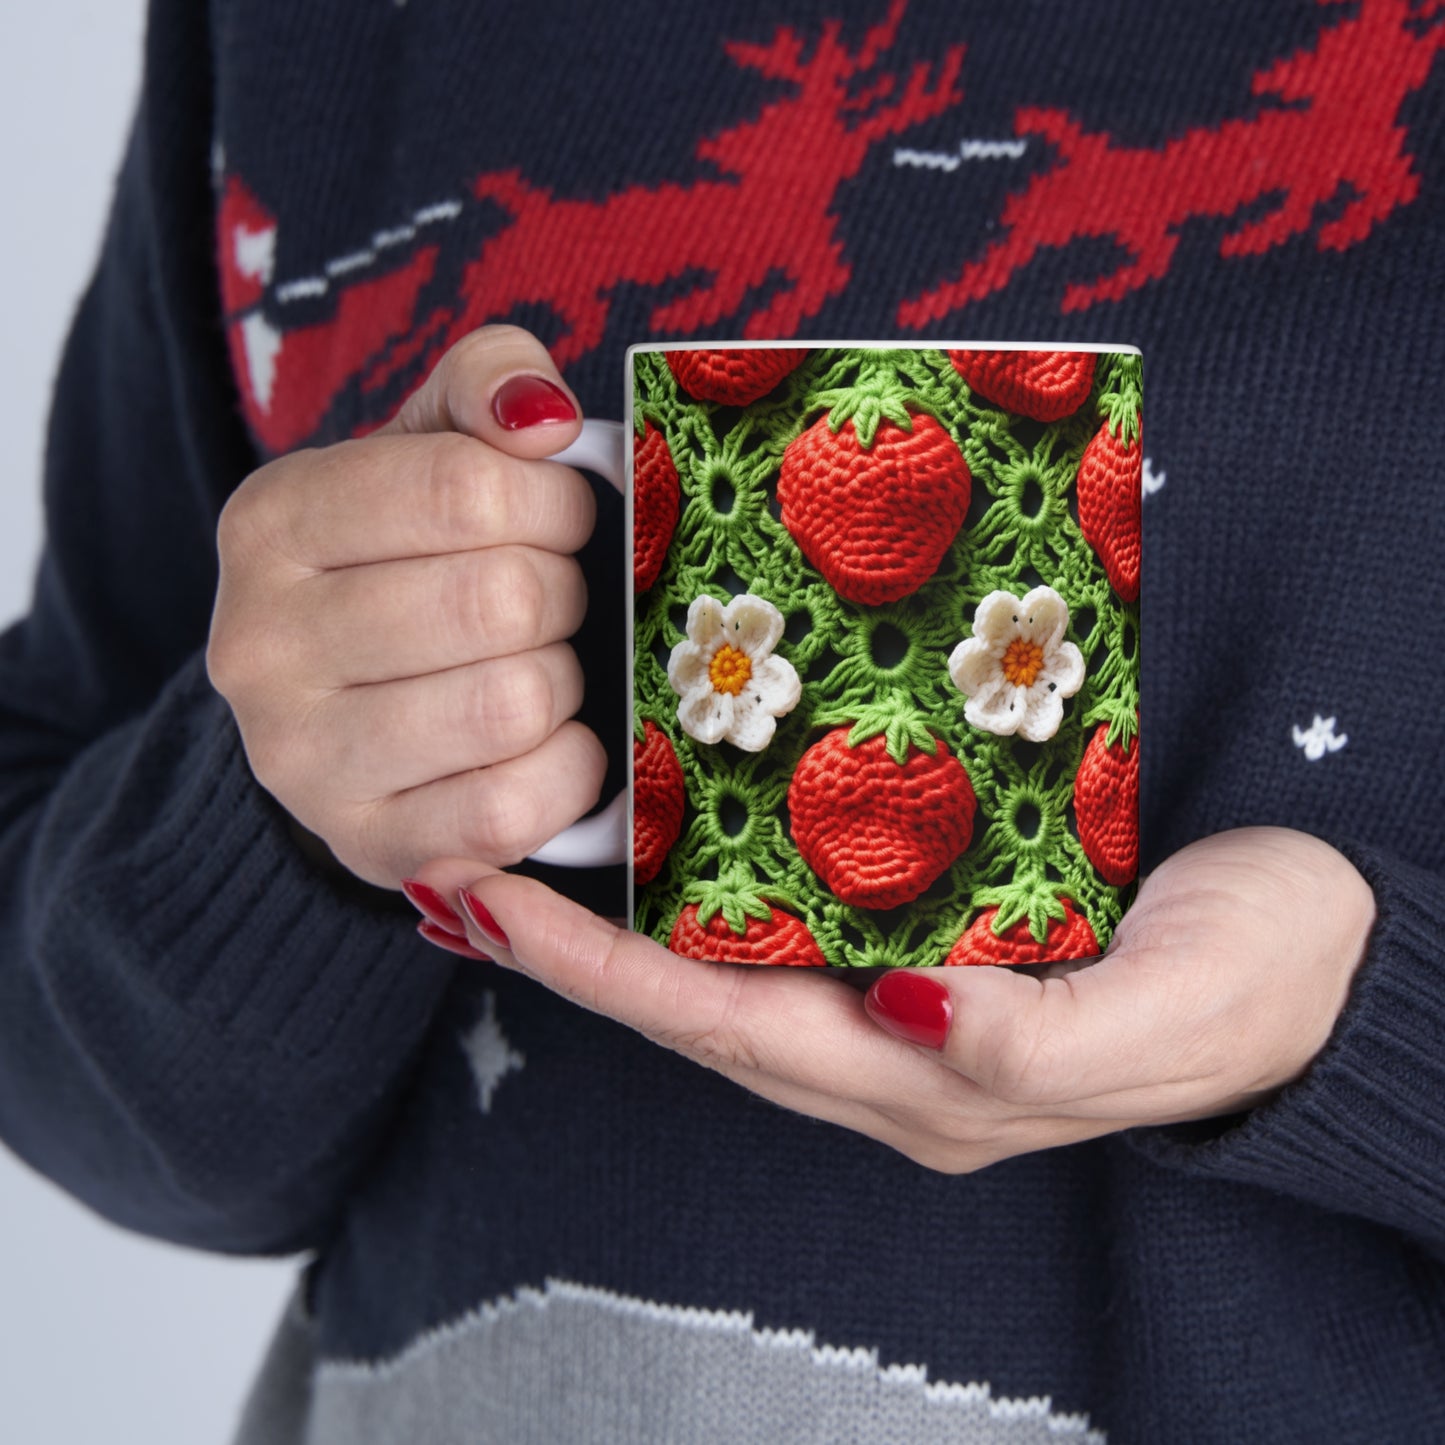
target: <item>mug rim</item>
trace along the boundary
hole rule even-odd
[[[921,340],[819,339],[782,338],[758,340],[713,339],[634,343],[627,348],[624,361],[630,366],[633,355],[685,351],[804,349],[887,350],[1054,351],[1143,355],[1140,346],[1128,343],[972,339],[956,340]]]

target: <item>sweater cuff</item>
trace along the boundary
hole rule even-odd
[[[1371,850],[1337,844],[1373,888],[1378,914],[1365,957],[1331,1037],[1306,1074],[1266,1104],[1223,1129],[1220,1121],[1131,1132],[1130,1142],[1156,1161],[1192,1172],[1259,1185],[1336,1212],[1362,1216],[1441,1246],[1445,1241],[1445,990],[1445,879]]]
[[[450,961],[417,941],[412,910],[398,896],[308,861],[292,836],[289,817],[254,779],[229,707],[210,685],[199,656],[184,667],[131,738],[83,855],[88,863],[53,917],[73,940],[93,932],[95,948],[135,985],[164,998],[213,1032],[236,1042],[263,1040],[269,1053],[299,1061],[326,1054],[330,1068],[347,1059],[361,1065],[361,1078],[413,1045],[452,973]]]

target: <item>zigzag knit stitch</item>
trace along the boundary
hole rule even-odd
[[[1105,420],[1127,413],[1137,434],[1139,358],[1119,353],[1032,366],[1051,389],[1045,411],[1074,387],[1074,410],[1048,423],[1005,409],[970,386],[964,372],[1011,379],[1010,402],[1028,404],[1029,375],[1014,376],[1015,359],[1047,354],[813,348],[789,360],[771,389],[744,408],[698,398],[675,375],[721,374],[726,368],[672,364],[663,352],[635,352],[635,422],[641,454],[654,454],[660,432],[679,476],[682,508],[655,583],[635,597],[635,723],[670,740],[685,778],[685,807],[678,841],[635,897],[635,926],[666,943],[687,908],[694,929],[720,917],[738,939],[779,910],[802,920],[829,964],[848,967],[940,965],[985,911],[999,957],[971,961],[1009,961],[1008,938],[1036,958],[1050,939],[1092,936],[1104,947],[1133,891],[1103,878],[1083,849],[1072,814],[1075,781],[1088,739],[1102,726],[1112,745],[1137,749],[1139,626],[1138,602],[1123,600],[1079,527],[1075,484],[1083,454]],[[680,726],[666,667],[696,596],[728,597],[747,590],[775,605],[787,621],[777,650],[803,678],[802,698],[761,754],[696,742]],[[970,635],[977,604],[995,590],[1021,596],[1043,584],[1058,591],[1069,607],[1068,639],[1082,651],[1088,673],[1054,737],[1041,745],[971,727],[946,665],[952,648]],[[951,832],[913,798],[906,777],[936,757],[956,760],[963,782],[948,806]],[[881,602],[857,597],[858,587],[920,555],[926,561]],[[1094,827],[1115,837],[1138,829],[1117,811]],[[639,514],[636,534],[656,537],[656,519]],[[818,458],[836,452],[833,492]],[[1077,911],[1087,928],[1053,926]],[[977,800],[970,828],[960,799]],[[932,488],[930,505],[917,506],[918,488]],[[849,769],[869,773],[863,790]],[[1129,498],[1111,500],[1127,516]]]

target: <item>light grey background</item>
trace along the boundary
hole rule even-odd
[[[0,1440],[15,1445],[84,1445],[104,1441],[206,1445],[228,1439],[237,1407],[295,1272],[292,1264],[218,1260],[127,1235],[97,1220],[0,1150]],[[0,274],[0,431],[6,455],[0,479],[0,625],[24,611],[40,533],[39,484],[43,418],[63,332],[93,259],[138,83],[143,6],[140,0],[57,0],[52,6],[9,6],[0,53]]]

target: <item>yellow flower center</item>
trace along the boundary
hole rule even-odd
[[[709,677],[714,691],[735,696],[746,686],[752,674],[752,665],[747,653],[724,644],[714,656],[709,666]]]
[[[1014,686],[1031,687],[1044,667],[1044,650],[1036,643],[1020,637],[1010,643],[1002,658],[1002,670],[1008,682]]]

